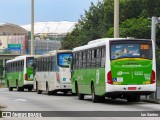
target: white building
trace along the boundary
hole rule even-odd
[[[57,38],[62,38],[66,36],[66,34],[72,32],[72,30],[76,27],[74,26],[78,23],[76,22],[69,22],[65,21],[61,21],[59,22],[36,22],[34,25],[34,31],[35,35],[46,35],[50,37]],[[22,27],[28,31],[31,31],[31,25],[29,24],[28,25],[24,25],[20,26]]]

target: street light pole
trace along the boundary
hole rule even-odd
[[[119,0],[114,0],[114,38],[119,38]]]
[[[31,55],[34,55],[34,0],[31,0],[31,7],[32,5],[31,10]]]

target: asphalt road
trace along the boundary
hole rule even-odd
[[[103,103],[92,103],[91,98],[91,96],[87,96],[86,95],[85,100],[78,100],[77,96],[65,95],[61,94],[61,93],[58,95],[53,95],[49,96],[45,93],[43,93],[40,95],[33,91],[34,92],[23,91],[25,92],[18,92],[15,90],[9,92],[7,88],[0,88],[0,104],[2,105],[6,105],[6,108],[0,109],[3,111],[113,111],[113,113],[117,111],[160,111],[160,104],[156,104],[143,102],[135,103],[129,103],[125,100],[118,99],[114,100],[108,99],[106,97],[106,101]],[[82,118],[77,118],[71,117],[71,119],[77,120],[81,119],[82,120]],[[118,118],[112,117],[111,119],[115,120],[119,119],[123,119],[124,120],[123,118]],[[97,120],[98,118],[97,119],[96,117],[91,120]],[[83,119],[89,120],[88,119],[84,117]],[[103,119],[107,120],[104,118],[100,118],[98,119]],[[95,113],[93,112],[93,115],[97,114]],[[60,119],[58,118],[53,118],[56,119]],[[66,118],[64,119],[68,119],[70,118]],[[134,119],[134,116],[133,118],[130,119]],[[150,118],[145,118],[148,119]]]

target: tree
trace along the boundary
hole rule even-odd
[[[120,28],[120,36],[123,37],[127,37],[142,38],[149,38],[147,39],[151,38],[151,31],[150,24],[151,26],[151,21],[142,17],[140,18],[138,18],[128,19],[124,22],[121,23]],[[113,37],[113,32],[114,28],[112,28],[114,27],[110,28],[106,35],[106,37]]]

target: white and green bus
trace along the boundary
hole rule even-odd
[[[71,92],[71,79],[70,64],[72,57],[72,51],[70,50],[54,50],[56,51],[51,51],[47,54],[38,56],[35,57],[36,69],[36,73],[34,77],[34,89],[36,89],[38,94],[40,94],[43,92],[41,91],[46,91],[48,95],[55,94],[60,91],[65,93],[66,95],[70,90]]]
[[[141,39],[117,38],[103,38],[105,39],[100,39],[89,42],[87,45],[81,46],[73,49],[73,60],[72,83],[72,92],[77,93],[80,100],[84,99],[84,95],[92,95],[92,101],[97,103],[100,99],[104,101],[105,97],[108,97],[113,99],[118,98],[124,98],[128,100],[128,102],[134,102],[132,101],[138,102],[141,95],[148,95],[153,93],[156,89],[156,73],[155,50],[155,46],[153,40]]]
[[[30,55],[26,55],[24,56],[19,56],[14,58],[14,59],[6,61],[6,65],[5,80],[6,85],[9,89],[10,92],[11,90],[12,92],[13,88],[17,88],[17,91],[24,91],[24,89],[28,89],[28,91],[31,91],[33,88],[33,81],[34,71],[33,66],[34,60],[34,56]]]

